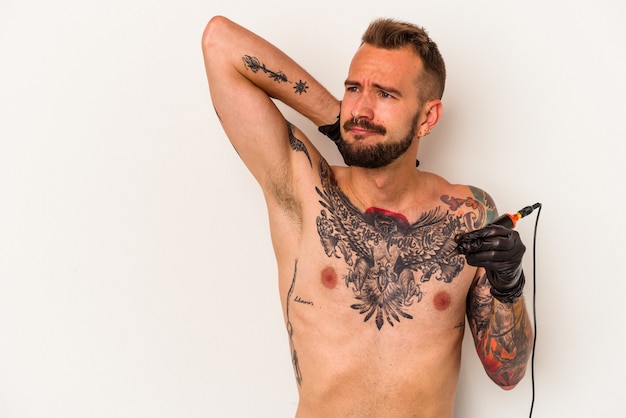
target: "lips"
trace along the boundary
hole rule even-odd
[[[366,130],[362,128],[356,127],[354,127],[348,130],[355,136],[363,136],[365,135],[376,134],[377,132],[370,130]]]

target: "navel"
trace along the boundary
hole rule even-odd
[[[321,281],[324,286],[329,289],[334,289],[337,285],[338,280],[336,271],[331,267],[327,267],[322,270],[321,275]]]
[[[436,294],[435,295],[433,299],[433,304],[436,310],[441,311],[443,311],[447,309],[451,304],[451,297],[449,293],[445,291],[441,291]]]

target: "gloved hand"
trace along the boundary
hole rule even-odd
[[[491,285],[491,294],[500,301],[506,303],[512,302],[516,298],[522,295],[525,279],[521,263],[526,247],[522,242],[517,231],[498,225],[489,225],[483,228],[456,236],[458,251],[466,256],[467,263],[473,266],[486,268],[487,278]]]
[[[320,126],[318,128],[319,131],[331,139],[332,141],[337,142],[341,139],[340,122],[340,115],[337,115],[337,121],[332,124]],[[340,105],[341,107],[341,102]]]

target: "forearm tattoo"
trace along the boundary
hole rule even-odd
[[[490,285],[485,273],[473,283],[468,296],[467,311],[468,320],[473,333],[477,351],[483,363],[488,374],[501,386],[511,386],[523,377],[531,347],[531,335],[532,331],[525,311],[523,299],[519,297],[513,304],[504,304],[494,299],[490,292]]]
[[[245,68],[255,73],[261,71],[274,81],[278,83],[289,83],[294,85],[293,88],[295,93],[300,94],[306,93],[309,87],[305,81],[299,80],[298,82],[294,82],[288,79],[287,75],[280,71],[274,71],[267,68],[265,64],[261,62],[258,58],[248,55],[244,55],[242,58]]]
[[[344,260],[348,267],[345,283],[354,293],[355,303],[350,306],[364,317],[364,323],[373,318],[379,331],[385,323],[393,326],[401,320],[414,318],[407,311],[409,306],[422,300],[423,294],[420,285],[433,279],[450,284],[465,267],[465,258],[454,251],[456,244],[453,238],[457,233],[475,228],[475,224],[482,221],[471,216],[457,215],[451,211],[438,208],[426,212],[412,225],[404,216],[372,208],[364,213],[360,212],[339,188],[326,161],[322,160],[319,166],[319,172],[322,188],[316,188],[322,208],[316,220],[320,241],[327,256]],[[462,205],[478,205],[472,198],[459,199],[442,196],[442,201],[448,204],[452,211]]]

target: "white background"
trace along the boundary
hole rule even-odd
[[[421,146],[422,168],[488,190],[504,212],[537,202],[544,203],[538,229],[537,282],[536,417],[624,417],[624,270],[623,266],[626,86],[626,3],[619,0],[502,2],[498,1],[319,1],[306,3],[235,0],[224,2],[189,0],[26,1],[2,0],[0,7],[0,418],[169,417],[293,417],[297,400],[262,194],[224,136],[210,103],[200,47],[200,36],[209,17],[221,13],[265,36],[295,58],[339,97],[350,59],[368,22],[378,16],[402,18],[425,26],[440,47],[449,68],[443,120]],[[469,340],[465,340],[456,418],[527,417],[531,398],[530,375],[511,393],[498,389],[483,372]],[[302,127],[336,164],[336,153],[310,124],[288,111],[288,117]],[[531,272],[534,214],[518,226],[529,249],[524,268]]]

